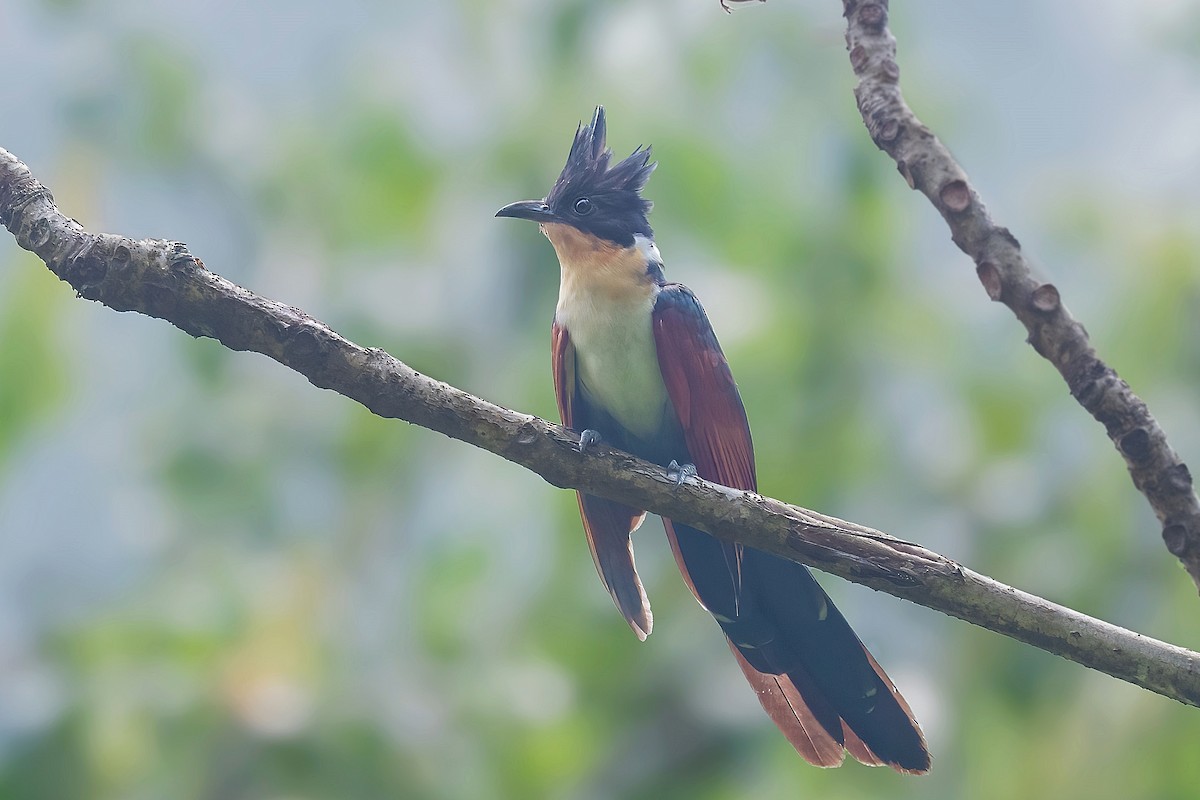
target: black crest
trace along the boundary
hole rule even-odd
[[[633,246],[635,234],[653,236],[647,217],[653,204],[639,194],[657,164],[650,162],[650,147],[638,147],[630,156],[610,167],[613,153],[606,145],[606,124],[604,107],[598,106],[590,125],[579,125],[564,169],[546,199],[551,210],[559,219],[580,229],[624,246]]]

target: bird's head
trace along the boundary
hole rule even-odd
[[[544,199],[516,202],[501,208],[495,216],[532,220],[539,223],[546,234],[554,242],[555,226],[566,226],[587,236],[601,240],[605,245],[626,248],[634,247],[636,235],[652,239],[648,216],[652,203],[640,194],[656,164],[650,162],[650,148],[639,147],[627,158],[610,166],[613,154],[606,144],[606,125],[604,107],[598,106],[590,124],[578,126],[563,172]]]

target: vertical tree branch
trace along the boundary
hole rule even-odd
[[[1035,280],[1016,237],[1006,228],[996,224],[955,158],[906,105],[900,89],[895,40],[888,27],[888,0],[843,0],[850,63],[859,80],[854,93],[866,128],[878,147],[892,157],[908,185],[924,194],[945,219],[955,244],[975,262],[977,275],[989,297],[1006,305],[1025,326],[1031,346],[1060,372],[1074,398],[1103,426],[1125,461],[1136,488],[1146,497],[1161,523],[1164,543],[1200,588],[1200,506],[1188,467],[1170,446],[1163,431],[1146,406],[1113,369],[1098,357],[1083,326],[1068,311],[1056,286]]]

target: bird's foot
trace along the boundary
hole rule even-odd
[[[590,448],[601,442],[602,438],[600,433],[593,429],[584,429],[580,434],[580,440],[579,449],[581,453],[585,452]]]
[[[676,460],[672,460],[667,467],[667,476],[675,481],[676,488],[680,486],[684,483],[686,479],[697,477],[697,470],[695,464],[689,463],[681,465]]]

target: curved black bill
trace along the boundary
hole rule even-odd
[[[540,223],[554,221],[555,217],[544,200],[529,200],[512,203],[505,206],[496,212],[495,217],[507,217],[530,220]]]

